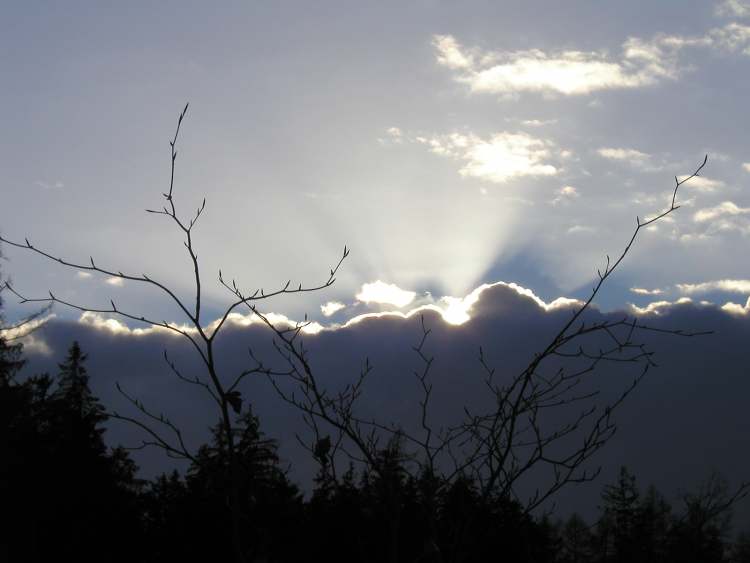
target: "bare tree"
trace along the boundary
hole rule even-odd
[[[647,219],[636,218],[636,226],[625,246],[614,260],[607,256],[604,268],[597,271],[596,281],[588,298],[573,309],[571,317],[521,371],[515,374],[503,373],[491,365],[480,346],[479,364],[482,380],[492,399],[492,408],[475,411],[471,405],[463,405],[462,420],[450,428],[435,428],[430,417],[430,402],[434,385],[430,377],[435,359],[426,352],[430,330],[422,319],[422,333],[414,351],[423,367],[414,373],[422,393],[418,403],[420,430],[408,433],[400,424],[358,416],[356,404],[363,392],[363,386],[373,367],[366,361],[358,378],[340,390],[330,390],[314,371],[303,337],[304,323],[280,329],[252,303],[245,303],[275,334],[275,347],[286,363],[292,390],[271,373],[267,374],[281,399],[299,409],[313,434],[306,447],[336,481],[336,455],[365,464],[383,478],[390,469],[377,454],[383,443],[404,443],[404,460],[421,473],[433,477],[433,496],[456,479],[469,476],[478,484],[482,498],[506,498],[518,501],[527,513],[538,508],[568,484],[592,481],[602,469],[588,467],[592,457],[611,440],[617,429],[613,415],[655,364],[644,338],[647,333],[662,333],[685,338],[709,333],[659,328],[647,324],[635,316],[589,320],[595,298],[631,250],[640,232],[678,210],[678,188],[700,174],[707,162],[708,155],[692,174],[676,182],[666,209]],[[631,366],[635,373],[615,398],[605,399],[593,376],[615,366]],[[519,491],[522,480],[532,474],[540,484],[530,497],[522,498]],[[427,539],[427,550],[437,550],[435,538]],[[245,298],[236,288],[228,287],[240,301]],[[474,523],[465,522],[466,529]]]
[[[0,274],[0,340],[7,342],[17,341],[28,336],[42,325],[45,320],[45,316],[51,308],[50,304],[41,307],[34,312],[10,323],[6,322],[4,317],[1,313],[4,299],[3,293],[8,289],[8,285],[10,281],[7,277]],[[0,251],[0,260],[6,259]]]
[[[123,310],[111,299],[108,306],[100,307],[89,304],[73,302],[57,297],[51,290],[46,297],[26,297],[7,280],[2,287],[20,299],[21,303],[41,304],[45,307],[57,304],[79,311],[112,315],[136,322],[172,331],[190,343],[202,366],[203,377],[186,378],[165,350],[164,359],[175,376],[183,381],[200,387],[211,397],[219,412],[221,431],[226,444],[228,464],[227,493],[231,519],[234,557],[237,562],[243,562],[247,559],[242,546],[240,524],[242,518],[239,495],[240,470],[236,453],[236,430],[232,416],[241,414],[243,401],[240,385],[245,378],[253,374],[282,375],[258,363],[237,373],[222,373],[217,366],[215,343],[233,311],[246,304],[257,311],[260,304],[271,297],[317,291],[333,285],[338,270],[349,251],[345,248],[336,265],[330,269],[326,280],[315,286],[292,285],[288,280],[282,287],[269,291],[259,288],[242,296],[235,281],[226,282],[220,269],[218,276],[219,283],[235,288],[236,298],[227,306],[217,321],[205,325],[202,315],[203,283],[193,236],[193,230],[205,209],[205,198],[193,214],[186,216],[178,214],[175,198],[175,167],[180,129],[188,109],[188,104],[180,114],[174,136],[169,142],[171,166],[169,188],[163,195],[164,203],[161,209],[148,209],[149,214],[161,215],[184,236],[183,243],[194,272],[194,299],[185,301],[164,283],[146,274],[125,273],[117,268],[100,266],[91,256],[87,263],[72,261],[56,255],[31,243],[27,237],[22,243],[0,236],[3,243],[38,255],[48,260],[79,271],[97,273],[132,282],[144,284],[158,289],[166,299],[177,305],[187,323],[187,327],[150,317],[147,313]],[[137,411],[133,415],[112,411],[108,416],[138,426],[147,437],[136,449],[154,446],[163,449],[169,456],[199,462],[194,453],[188,446],[178,425],[163,414],[145,405],[118,383],[117,389]]]

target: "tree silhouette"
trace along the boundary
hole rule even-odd
[[[27,237],[23,242],[12,241],[0,235],[0,241],[76,270],[106,275],[122,280],[143,284],[158,289],[167,300],[177,305],[190,328],[152,318],[147,314],[121,309],[111,299],[108,306],[102,307],[68,301],[57,297],[51,290],[48,296],[40,298],[27,298],[6,281],[3,287],[16,296],[24,303],[58,304],[80,311],[117,316],[131,321],[165,329],[185,339],[196,353],[203,372],[203,377],[187,378],[165,350],[164,358],[170,370],[181,380],[202,389],[212,398],[220,416],[220,427],[226,449],[229,477],[226,489],[229,497],[228,509],[231,515],[233,558],[239,563],[247,561],[240,532],[242,519],[240,493],[242,477],[239,464],[233,415],[243,410],[242,383],[248,376],[259,373],[270,374],[274,373],[251,355],[252,365],[238,373],[225,373],[217,366],[216,340],[235,310],[242,306],[249,307],[253,313],[261,315],[259,304],[270,297],[317,291],[333,284],[338,270],[348,253],[346,246],[342,255],[323,283],[315,286],[291,285],[291,279],[278,289],[266,291],[262,288],[246,292],[234,281],[226,281],[220,269],[218,276],[218,282],[232,293],[233,299],[216,322],[205,324],[203,318],[203,282],[193,236],[193,230],[205,209],[205,198],[193,215],[185,217],[179,215],[176,207],[175,178],[175,167],[180,129],[188,109],[187,104],[180,114],[174,135],[170,141],[171,163],[169,190],[163,194],[165,204],[159,209],[148,209],[149,213],[165,217],[184,237],[183,243],[193,270],[195,297],[192,302],[184,301],[165,284],[146,274],[129,274],[117,269],[99,266],[91,256],[87,262],[75,262],[54,255],[32,244]],[[160,447],[169,455],[197,462],[196,452],[187,445],[178,425],[167,416],[146,406],[118,383],[117,388],[136,410],[134,415],[112,411],[107,413],[109,417],[127,422],[140,428],[146,436],[139,447]],[[301,325],[276,327],[281,331],[301,329]]]
[[[213,428],[211,443],[200,447],[184,481],[175,473],[159,477],[145,494],[149,547],[146,551],[150,561],[182,561],[196,559],[219,560],[233,557],[230,516],[226,509],[229,478],[229,463],[227,445],[220,424]],[[301,495],[296,487],[289,482],[285,472],[281,469],[275,442],[264,437],[256,417],[249,410],[239,416],[234,427],[236,434],[236,460],[241,469],[239,496],[243,518],[240,524],[242,550],[251,561],[274,560],[292,561],[302,555],[299,542],[295,538],[296,530],[303,521]]]
[[[105,417],[97,400],[90,391],[84,363],[86,357],[75,343],[70,349],[67,360],[60,364],[60,373],[56,380],[47,375],[33,376],[17,382],[4,375],[0,390],[1,432],[0,449],[4,509],[15,516],[6,536],[8,561],[36,561],[61,558],[79,561],[95,561],[104,558],[114,561],[132,561],[141,534],[140,513],[138,502],[139,483],[135,476],[136,468],[123,449],[108,451],[102,439]],[[124,536],[132,538],[112,554],[111,547]]]
[[[561,531],[562,533],[562,543],[560,553],[560,557],[561,563],[583,563],[591,561],[593,544],[591,529],[579,514],[575,513],[568,518]]]
[[[671,508],[665,499],[653,486],[649,486],[646,491],[641,497],[632,531],[632,540],[635,545],[636,556],[637,560],[647,563],[656,563],[665,560],[667,549],[667,537],[670,526]]]
[[[621,467],[616,484],[605,486],[602,493],[603,507],[603,520],[606,524],[607,528],[606,532],[608,545],[606,546],[607,560],[622,563],[632,561],[636,558],[636,543],[634,539],[636,522],[638,516],[640,495],[636,485],[635,477],[625,467]]]

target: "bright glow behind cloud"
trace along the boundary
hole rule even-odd
[[[365,303],[372,303],[389,304],[398,307],[403,307],[409,304],[414,300],[416,293],[412,291],[403,290],[394,284],[390,284],[377,280],[376,282],[363,284],[360,291],[356,296],[356,299]]]
[[[366,319],[388,316],[394,316],[404,318],[408,318],[427,310],[434,311],[440,314],[445,322],[452,325],[460,325],[472,320],[472,310],[479,300],[483,292],[494,287],[501,286],[508,287],[520,295],[532,299],[537,306],[547,312],[562,308],[579,306],[583,303],[579,300],[565,297],[560,297],[548,303],[541,299],[531,290],[513,283],[499,282],[481,285],[463,297],[443,296],[437,302],[419,306],[406,312],[392,311],[362,314],[355,317],[346,322],[343,327],[358,323]]]

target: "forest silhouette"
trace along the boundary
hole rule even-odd
[[[250,408],[235,418],[237,453],[241,470],[242,548],[249,561],[287,562],[296,561],[515,561],[568,563],[601,562],[750,562],[750,535],[731,536],[731,506],[735,499],[719,476],[712,476],[673,508],[653,486],[640,491],[634,476],[623,467],[616,482],[603,486],[598,516],[590,523],[575,514],[561,521],[549,515],[531,516],[509,497],[480,495],[477,483],[467,475],[432,494],[437,476],[424,472],[415,476],[404,470],[402,446],[395,438],[377,453],[383,472],[351,468],[337,481],[322,469],[310,494],[304,495],[279,462],[276,442],[264,434]],[[221,429],[215,428],[212,441],[199,449],[196,460],[183,475],[176,471],[148,480],[141,479],[127,449],[107,447],[104,437],[107,414],[90,388],[85,353],[74,341],[55,375],[18,376],[24,362],[21,345],[0,339],[0,460],[3,505],[9,518],[2,533],[0,559],[11,562],[31,562],[48,560],[158,562],[232,559],[231,515],[227,507],[228,457]]]

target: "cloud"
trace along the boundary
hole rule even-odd
[[[731,23],[721,28],[714,29],[709,32],[708,36],[712,45],[721,50],[732,52],[740,51],[743,55],[750,55],[750,48],[747,47],[750,42],[750,26],[737,23]]]
[[[476,311],[475,306],[480,300],[485,292],[491,293],[498,288],[503,288],[529,299],[537,306],[546,311],[551,311],[581,305],[581,301],[565,297],[559,297],[548,303],[537,296],[532,290],[513,283],[501,282],[480,285],[464,297],[444,296],[435,301],[418,306],[406,312],[394,311],[389,311],[374,313],[367,313],[353,317],[343,325],[331,326],[331,330],[359,323],[365,320],[375,318],[387,318],[391,317],[404,319],[408,319],[420,314],[429,313],[437,313],[448,325],[462,325],[471,320],[473,315]]]
[[[386,131],[389,141],[396,144],[401,144],[403,141],[403,134],[402,130],[398,127],[393,126],[388,128]],[[380,141],[385,142],[384,139]]]
[[[725,186],[724,181],[712,179],[702,176],[697,176],[689,180],[684,186],[700,191],[709,192],[714,191]],[[677,177],[679,181],[682,181],[689,177],[688,175],[682,175]]]
[[[452,35],[438,35],[432,38],[438,64],[455,71],[457,81],[468,85],[472,92],[508,95],[521,92],[547,92],[565,95],[585,95],[599,90],[633,88],[654,84],[665,78],[676,78],[677,74],[675,55],[679,47],[673,42],[656,39],[650,42],[634,38],[629,39],[624,43],[622,56],[618,59],[613,59],[604,52],[567,50],[546,52],[538,49],[515,51],[482,52],[478,49],[463,48]]]
[[[79,271],[76,274],[79,279],[89,279],[93,277],[93,274],[89,272]]]
[[[742,167],[746,172],[750,172],[750,163],[742,163]]]
[[[640,295],[659,295],[663,293],[663,289],[649,289],[633,287],[629,289],[633,293]]]
[[[594,227],[583,225],[574,225],[567,229],[567,234],[583,234],[596,232],[596,229]]]
[[[437,59],[438,63],[451,69],[471,69],[474,65],[474,57],[466,50],[462,48],[452,36],[448,35],[436,35],[433,39],[433,44],[437,51]]]
[[[750,213],[750,208],[742,208],[730,201],[725,201],[716,206],[699,210],[693,216],[694,221],[699,223],[711,221],[728,216],[735,216],[744,215]]]
[[[553,206],[561,202],[568,201],[580,197],[580,194],[576,188],[569,185],[567,185],[562,187],[555,192],[555,197],[551,202]]]
[[[471,319],[470,314],[480,300],[483,293],[490,292],[494,288],[506,288],[513,291],[520,296],[531,299],[538,307],[547,312],[580,305],[581,301],[564,297],[559,297],[548,303],[541,299],[531,290],[514,283],[496,282],[492,284],[483,284],[464,297],[460,298],[447,296],[440,299],[443,319],[450,324],[463,324]]]
[[[750,280],[738,279],[724,279],[692,284],[687,283],[676,285],[680,292],[689,295],[700,293],[715,292],[713,291],[735,293],[750,294]]]
[[[733,315],[743,316],[747,316],[750,311],[750,299],[749,297],[744,306],[733,302],[728,302],[722,305],[721,309],[726,312]]]
[[[7,341],[21,341],[27,353],[38,354],[45,356],[50,356],[53,351],[43,338],[38,338],[35,332],[41,328],[46,324],[56,318],[56,314],[49,314],[22,322],[10,327],[0,327],[0,337]]]
[[[333,315],[337,312],[345,308],[347,306],[340,302],[334,301],[330,301],[323,305],[321,305],[321,309],[322,313],[325,317],[329,317]]]
[[[437,63],[453,71],[455,81],[468,85],[470,92],[500,95],[504,97],[513,96],[523,92],[536,92],[569,96],[584,95],[607,90],[639,88],[656,85],[665,81],[678,79],[685,70],[679,63],[679,55],[685,48],[704,48],[724,52],[738,52],[750,55],[750,27],[732,21],[723,27],[710,29],[705,35],[693,36],[669,35],[660,32],[649,39],[630,37],[622,43],[620,56],[614,57],[604,51],[552,50],[531,49],[518,51],[484,51],[478,48],[465,48],[452,35],[435,35],[433,41]],[[729,0],[726,4],[726,9],[746,16],[747,3]]]
[[[580,195],[575,187],[567,185],[560,188],[558,192],[560,196],[574,198]]]
[[[650,303],[643,307],[640,307],[633,304],[629,304],[632,312],[637,315],[642,316],[659,316],[670,311],[673,307],[680,305],[688,305],[693,303],[689,297],[682,297],[675,301],[662,300]]]
[[[649,154],[630,148],[617,148],[605,147],[597,150],[597,153],[602,157],[610,160],[623,161],[627,161],[632,164],[639,166],[645,165],[650,158],[651,158]]]
[[[529,120],[521,120],[521,124],[528,126],[537,127],[556,123],[557,119],[540,120],[536,119],[531,119]]]
[[[376,303],[393,305],[397,307],[404,307],[409,304],[414,300],[416,293],[412,291],[403,290],[394,284],[388,284],[378,280],[374,282],[363,284],[360,291],[356,296],[356,299],[364,303]]]
[[[105,283],[106,283],[113,286],[120,287],[124,285],[124,280],[121,278],[112,276],[107,279]]]
[[[64,183],[60,181],[51,182],[40,181],[36,181],[35,184],[40,187],[46,190],[58,190],[64,188]]]
[[[78,319],[79,324],[89,326],[106,333],[136,337],[147,337],[156,334],[164,334],[168,337],[178,339],[182,337],[179,333],[171,329],[177,329],[189,335],[197,336],[197,329],[192,325],[171,322],[167,323],[170,328],[160,325],[145,324],[145,326],[131,327],[120,319],[117,315],[96,313],[85,310]],[[319,323],[306,321],[295,321],[282,314],[270,312],[264,314],[267,320],[275,326],[290,327],[300,326],[303,333],[310,334],[316,334],[325,328]],[[239,313],[232,313],[227,317],[226,324],[234,327],[264,326],[265,322],[254,313],[243,314]],[[221,321],[217,319],[203,327],[210,334]]]
[[[724,0],[715,7],[715,14],[720,17],[724,16],[733,17],[745,17],[750,16],[750,3],[746,0]]]
[[[87,311],[82,313],[79,319],[79,323],[93,327],[99,330],[106,331],[115,334],[124,334],[143,335],[156,330],[168,330],[162,327],[150,327],[145,329],[139,328],[132,329],[120,320],[97,313]]]
[[[516,133],[500,132],[492,135],[488,140],[473,134],[451,133],[430,138],[418,137],[415,141],[428,145],[432,153],[466,162],[459,171],[462,176],[473,177],[495,183],[505,183],[512,179],[527,176],[550,176],[558,173],[558,169],[547,161],[553,143],[521,132]]]

